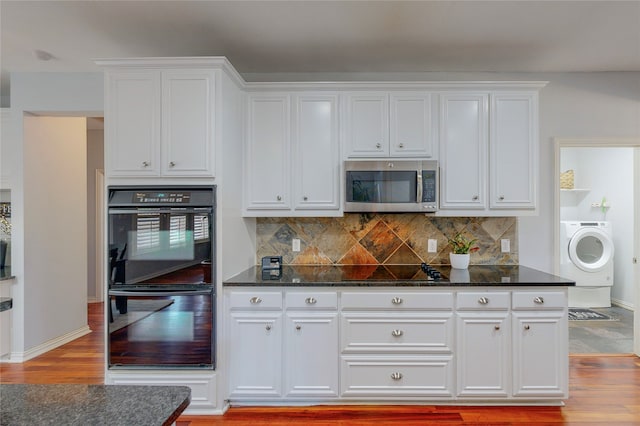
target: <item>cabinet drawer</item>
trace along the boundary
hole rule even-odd
[[[395,292],[367,293],[365,292],[344,292],[342,295],[342,308],[346,310],[369,309],[392,309],[396,310],[417,309],[453,310],[453,294],[448,292],[405,292],[399,291]]]
[[[560,291],[514,291],[512,297],[513,297],[512,304],[514,310],[521,309],[564,309],[567,305],[567,298],[565,293]]]
[[[403,397],[432,397],[453,398],[453,364],[451,355],[446,357],[398,358],[393,359],[377,358],[369,358],[365,359],[346,357],[342,357],[342,397],[380,397],[384,398]]]
[[[285,292],[285,305],[287,309],[337,309],[337,292]]]
[[[385,353],[452,352],[453,336],[453,314],[443,312],[438,314],[415,316],[392,316],[376,314],[361,314],[355,313],[342,316],[342,353]]]
[[[235,310],[240,309],[260,310],[269,309],[282,309],[282,292],[250,291],[235,291],[230,293],[229,300],[230,308]]]
[[[510,303],[510,296],[509,292],[462,292],[457,294],[457,310],[505,310],[509,309]]]

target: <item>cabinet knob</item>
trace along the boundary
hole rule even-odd
[[[301,331],[301,325],[297,324],[299,325],[296,325],[295,329],[299,331],[300,329]]]
[[[307,195],[306,197],[305,195],[303,198],[304,201],[307,201],[308,199]]]
[[[530,326],[529,325],[525,325],[524,328],[525,330],[529,330],[530,328]]]
[[[251,304],[260,304],[262,301],[263,300],[259,297],[253,297],[249,300]]]
[[[145,161],[143,161],[142,164],[143,167],[147,167],[151,164],[149,162]]]
[[[479,198],[479,196],[478,195],[474,195],[472,198],[473,201],[477,201]]]
[[[317,303],[317,299],[313,298],[314,297],[310,297],[305,299],[305,303],[308,304],[312,305]]]
[[[403,376],[402,373],[398,372],[393,372],[390,377],[394,380],[401,380]]]
[[[489,303],[489,299],[486,297],[481,297],[478,299],[478,303],[484,305],[488,304]]]
[[[175,162],[171,161],[170,163],[169,161],[169,166],[172,167],[174,167],[176,165]]]
[[[271,326],[270,324],[267,324],[265,328],[267,331],[270,331],[272,327]]]
[[[499,196],[499,200],[502,201],[506,198],[503,196]]]
[[[281,201],[282,199],[283,198],[279,195],[276,197],[277,201]]]
[[[376,146],[377,149],[380,149],[382,145],[379,143],[377,143]]]
[[[401,330],[396,330],[398,329],[391,331],[392,336],[397,337],[399,337],[403,335],[403,331]]]
[[[544,301],[543,297],[535,297],[534,299],[534,303],[539,304],[543,304],[544,302]]]
[[[401,143],[397,146],[400,148],[404,148],[404,144],[402,143]]]
[[[403,299],[398,297],[394,297],[391,301],[391,303],[395,305],[399,305],[403,303]]]
[[[498,331],[500,330],[500,326],[499,325],[495,325],[494,328],[494,330]]]

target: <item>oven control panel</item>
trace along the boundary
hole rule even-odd
[[[189,203],[191,199],[191,192],[135,192],[133,196],[132,203],[157,203],[180,204]]]

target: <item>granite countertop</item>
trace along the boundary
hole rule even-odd
[[[184,386],[134,386],[112,385],[46,384],[2,384],[0,388],[0,425],[105,425],[115,426],[144,425],[172,425],[190,402],[191,388]]]
[[[442,273],[444,278],[437,280],[432,280],[420,269],[420,265],[378,265],[302,266],[284,265],[280,272],[264,270],[259,266],[254,266],[239,274],[224,281],[223,285],[228,287],[255,286],[314,286],[405,287],[448,287],[453,286],[462,287],[485,286],[574,286],[576,282],[524,266],[514,265],[472,265],[466,270],[451,269],[449,265],[435,265],[434,267]]]

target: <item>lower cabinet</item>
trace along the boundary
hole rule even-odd
[[[368,289],[345,290],[279,288],[278,291],[252,290],[225,290],[227,342],[227,356],[229,367],[229,400],[246,403],[321,402],[382,400],[423,401],[492,401],[530,403],[546,401],[552,404],[568,397],[568,333],[566,289],[529,289],[521,290],[494,288],[482,290],[437,289],[383,291]]]

